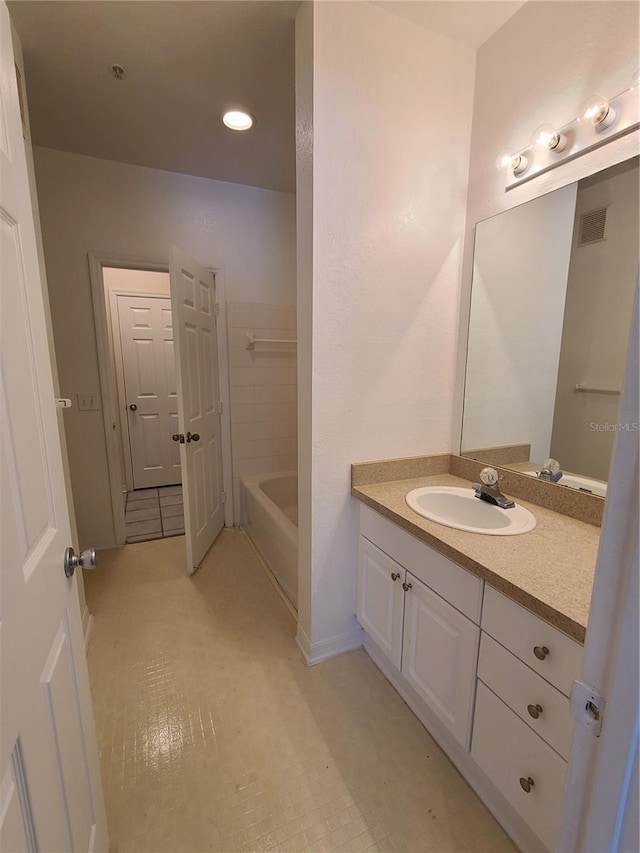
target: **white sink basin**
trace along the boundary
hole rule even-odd
[[[523,507],[518,505],[510,509],[502,509],[476,497],[472,488],[466,488],[442,486],[431,486],[414,489],[406,495],[406,501],[409,507],[420,515],[439,524],[464,531],[492,535],[514,535],[528,532],[535,528],[536,520],[532,513]]]

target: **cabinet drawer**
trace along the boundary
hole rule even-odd
[[[393,523],[363,504],[361,508],[361,533],[367,538],[478,625],[479,624],[483,581],[471,573],[457,565]]]
[[[539,838],[548,850],[553,850],[560,826],[565,787],[566,763],[481,682],[478,683],[471,755],[489,778]],[[533,785],[528,793],[521,787],[520,780],[533,780]]]
[[[573,681],[579,677],[582,663],[583,647],[529,611],[487,585],[485,589],[481,628],[567,696],[569,696]],[[543,657],[542,661],[537,657],[534,648]]]
[[[526,724],[556,750],[563,758],[568,759],[572,732],[572,718],[568,698],[533,671],[483,631],[481,637],[478,677],[512,709]]]

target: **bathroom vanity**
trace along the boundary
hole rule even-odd
[[[426,520],[408,507],[405,498],[410,489],[432,485],[472,487],[472,483],[450,473],[452,456],[423,458],[422,477],[413,477],[409,459],[404,470],[393,462],[353,466],[352,493],[361,502],[356,615],[365,632],[364,647],[522,850],[553,850],[560,823],[572,727],[569,693],[579,675],[599,536],[598,526],[519,499],[536,516],[536,528],[527,534],[502,537],[463,532]]]

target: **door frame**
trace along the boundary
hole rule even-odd
[[[110,363],[107,311],[107,299],[104,286],[103,268],[108,267],[169,273],[169,262],[143,259],[124,255],[89,252],[88,257],[95,328],[103,423],[109,478],[115,546],[124,545],[126,540],[125,513],[121,472],[124,464],[121,431],[116,391]],[[224,270],[218,267],[206,267],[215,277],[216,302],[219,307],[217,322],[219,387],[222,404],[221,426],[222,434],[223,484],[227,499],[225,505],[225,526],[232,527],[234,523],[233,506],[233,484],[231,434],[226,292]]]
[[[116,391],[115,399],[119,420],[123,466],[127,492],[134,489],[133,467],[131,456],[131,438],[128,418],[124,416],[126,401],[124,371],[124,361],[121,343],[117,300],[119,296],[137,297],[143,295],[144,297],[170,299],[170,293],[166,294],[146,292],[142,293],[130,290],[111,290],[104,296],[109,302],[109,307],[111,334],[114,351],[114,364]]]

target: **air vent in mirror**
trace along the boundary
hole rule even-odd
[[[605,239],[605,227],[606,223],[607,207],[604,207],[582,214],[580,221],[579,238],[578,247],[600,241]]]

